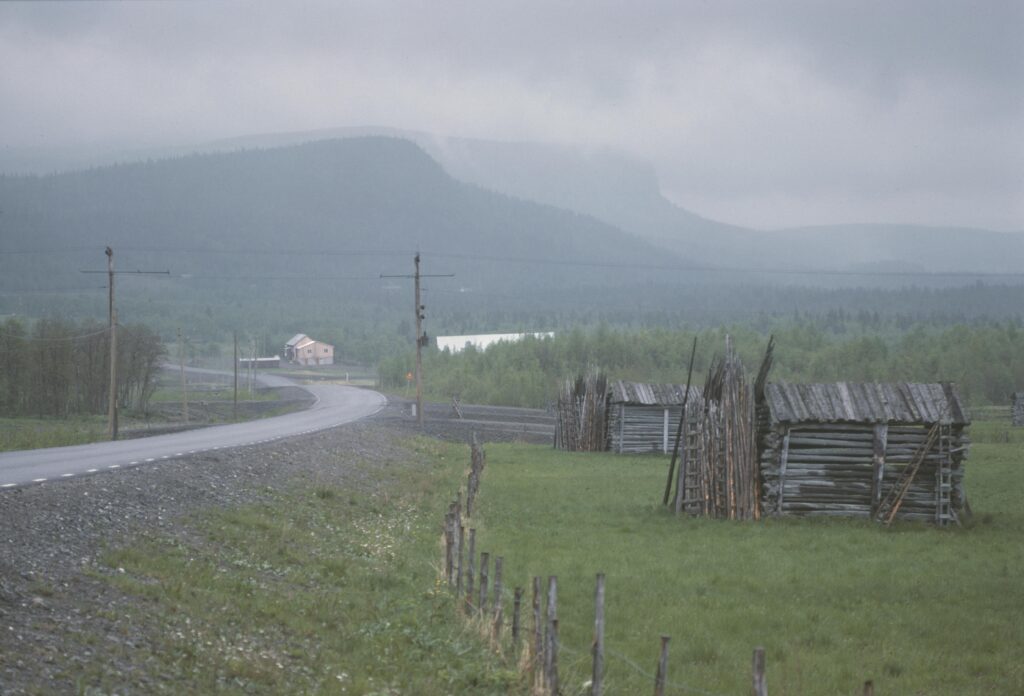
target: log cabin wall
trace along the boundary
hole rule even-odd
[[[643,454],[647,453],[670,454],[673,448],[685,393],[685,385],[656,384],[616,381],[609,386],[607,414],[608,420],[607,430],[608,450],[622,454]],[[700,389],[691,386],[691,403],[700,398]]]
[[[891,492],[925,445],[933,425],[940,424],[937,440],[920,462],[897,511],[896,518],[945,524],[958,519],[968,507],[962,480],[968,442],[966,427],[969,422],[953,385],[863,385],[842,383],[833,385],[769,385],[757,410],[758,444],[762,486],[762,508],[766,515],[874,517],[887,494]]]

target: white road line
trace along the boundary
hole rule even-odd
[[[163,460],[169,459],[169,455],[164,455],[160,458]],[[153,460],[149,460],[147,461],[151,461]]]
[[[179,457],[184,456],[184,454],[183,452],[179,452],[174,455],[174,456]]]
[[[37,478],[32,480],[34,481],[32,482],[44,482],[48,480],[45,478]]]
[[[195,454],[196,452],[196,450],[191,450],[187,453],[190,454]]]
[[[119,469],[120,467],[121,466],[116,464],[114,465],[110,465],[106,468],[111,469]]]
[[[74,475],[74,473],[65,473],[60,476],[66,478],[69,477],[73,477]]]
[[[148,458],[144,461],[149,462],[151,462],[155,461],[155,458]]]
[[[8,483],[0,485],[0,488],[8,488],[16,486],[18,484],[12,483]]]
[[[98,471],[96,468],[92,468],[87,470],[87,473],[94,473]]]
[[[137,460],[129,462],[129,465],[136,465],[140,462]]]

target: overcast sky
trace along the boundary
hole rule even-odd
[[[714,219],[761,228],[837,222],[906,222],[1024,230],[1024,1],[972,1],[727,2],[438,2],[227,3],[0,3],[0,147],[108,146],[117,148],[192,143],[246,134],[353,126],[391,126],[455,136],[566,143],[618,150],[654,163],[665,194],[682,206]]]

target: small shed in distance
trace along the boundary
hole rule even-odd
[[[1013,395],[1011,407],[1011,421],[1013,426],[1024,426],[1024,391],[1017,392]]]
[[[927,521],[942,525],[958,521],[968,506],[963,487],[963,464],[966,457],[968,416],[955,386],[949,383],[897,383],[885,384],[840,382],[832,384],[767,384],[756,405],[757,442],[761,473],[763,515],[827,515],[877,517],[895,507],[896,518]],[[891,506],[892,494],[906,485],[898,506]]]
[[[607,430],[608,450],[617,453],[671,453],[677,431],[686,389],[685,385],[630,382],[620,380],[610,383],[607,401]],[[691,385],[689,404],[696,405],[700,398],[700,388]]]

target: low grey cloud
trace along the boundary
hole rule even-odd
[[[27,146],[183,144],[252,133],[366,125],[392,126],[458,136],[565,143],[618,150],[654,163],[667,196],[702,215],[762,228],[830,222],[885,221],[1024,229],[1024,4],[1017,2],[613,2],[147,3],[2,3],[0,12],[0,146]]]

